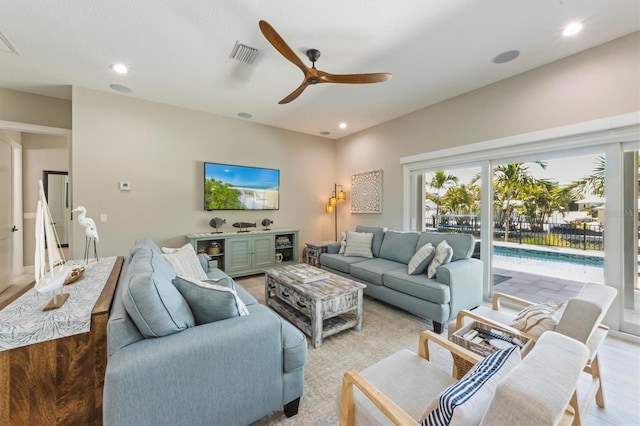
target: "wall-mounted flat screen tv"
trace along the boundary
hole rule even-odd
[[[204,207],[205,211],[222,210],[279,210],[279,193],[280,171],[276,169],[261,168],[204,162]]]

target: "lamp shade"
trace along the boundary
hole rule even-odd
[[[333,207],[335,207],[337,204],[337,200],[335,196],[333,196],[329,198],[329,202],[328,204]]]
[[[346,192],[345,192],[341,190],[337,194],[337,200],[343,201],[346,200]]]
[[[326,206],[326,213],[334,213],[334,206],[333,206],[329,204],[327,205]]]

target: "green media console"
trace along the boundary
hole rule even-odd
[[[209,258],[209,266],[218,268],[224,271],[231,277],[243,276],[261,273],[277,264],[294,264],[299,262],[298,255],[298,230],[284,229],[258,230],[246,232],[201,233],[186,235],[189,242],[199,254],[207,254]]]

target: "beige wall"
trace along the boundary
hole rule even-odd
[[[71,101],[26,93],[2,88],[0,88],[0,120],[14,122],[69,129],[72,127],[71,106]]]
[[[58,171],[69,171],[69,157],[68,142],[66,137],[28,133],[22,133],[22,152],[23,210],[25,214],[23,221],[24,232],[23,237],[24,266],[34,265],[35,235],[35,218],[38,199],[38,180],[43,179],[43,170]],[[68,256],[66,250],[64,256]]]
[[[350,187],[350,174],[383,168],[383,214],[350,214],[346,207],[339,222],[341,228],[352,229],[358,224],[384,225],[392,229],[402,229],[402,167],[399,161],[401,157],[462,145],[633,112],[640,111],[640,33],[635,33],[606,44],[440,103],[339,140],[337,144],[338,166],[336,170],[337,181]]]
[[[228,222],[260,220],[265,217],[273,218],[276,226],[297,228],[302,231],[302,241],[333,239],[333,218],[322,211],[335,181],[349,191],[351,174],[383,168],[383,214],[350,214],[349,201],[339,204],[339,229],[352,229],[357,223],[382,224],[394,229],[402,229],[402,168],[399,162],[400,157],[640,110],[640,33],[636,33],[579,54],[443,102],[342,139],[338,142],[232,119],[80,88],[73,90],[72,194],[74,207],[82,203],[97,222],[101,238],[99,249],[102,256],[126,253],[136,237],[149,236],[161,244],[176,245],[184,242],[184,234],[209,231],[208,220],[216,214],[202,212],[202,161],[208,161],[278,168],[282,171],[281,210],[264,214],[247,212],[219,212]],[[70,102],[0,89],[0,119],[54,127],[71,128]],[[83,242],[82,233],[74,232],[75,257],[82,257]],[[132,192],[119,192],[119,181],[130,181]],[[109,223],[98,223],[100,212],[109,214]],[[8,108],[9,102],[18,108]]]
[[[216,215],[228,220],[223,230],[235,230],[230,225],[237,221],[259,222],[264,218],[274,219],[274,228],[293,228],[301,230],[301,242],[328,239],[333,237],[332,217],[324,213],[324,205],[332,190],[334,181],[335,142],[326,139],[156,103],[139,100],[124,96],[73,87],[72,173],[73,206],[83,205],[97,224],[100,240],[98,251],[101,256],[126,254],[135,240],[141,237],[149,237],[161,245],[174,246],[185,244],[185,234],[212,231],[207,222]],[[226,211],[208,212],[203,211],[203,161],[273,168],[281,169],[280,210],[263,212]],[[82,232],[74,232],[74,257],[81,259],[84,241]],[[130,182],[131,192],[121,192],[117,186],[120,181]],[[108,213],[108,223],[99,223],[100,213]]]

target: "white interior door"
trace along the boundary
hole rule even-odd
[[[14,226],[12,214],[13,206],[12,188],[13,182],[13,170],[12,146],[8,143],[0,139],[0,243],[0,292],[10,285],[13,279],[13,258],[12,260]]]

